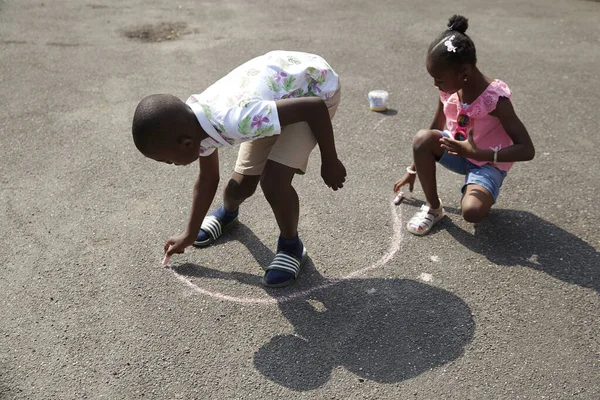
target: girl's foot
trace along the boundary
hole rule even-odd
[[[440,206],[436,209],[432,209],[425,205],[421,206],[420,211],[415,214],[409,221],[407,224],[407,228],[410,233],[420,236],[427,234],[435,224],[443,218],[445,214],[440,200]]]

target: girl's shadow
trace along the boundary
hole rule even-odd
[[[432,235],[444,229],[460,243],[471,250],[487,257],[492,263],[502,266],[524,266],[544,272],[560,280],[594,290],[600,293],[600,253],[585,241],[549,222],[527,211],[493,208],[483,222],[475,225],[473,234],[462,229],[446,217],[431,230]],[[417,207],[425,202],[410,198],[402,203]],[[457,208],[444,206],[445,212],[459,216],[461,212]]]
[[[405,279],[346,279],[299,296],[295,299],[286,301],[283,296],[324,285],[326,280],[309,260],[298,282],[290,287],[282,290],[264,289],[278,301],[278,307],[294,328],[294,333],[277,335],[264,344],[254,355],[254,365],[264,376],[281,385],[297,391],[311,390],[327,382],[333,369],[342,367],[356,374],[361,382],[365,379],[388,383],[403,381],[460,357],[473,336],[474,324],[469,307],[457,296],[436,287]],[[259,286],[260,277],[244,273],[225,273],[193,264],[187,264],[176,268],[176,272],[185,275],[234,280],[244,284]],[[240,240],[249,250],[260,265],[267,265],[274,255],[248,228],[241,225],[229,235],[232,240]]]
[[[523,266],[544,272],[560,280],[594,290],[600,293],[600,253],[585,241],[553,224],[548,222],[529,212],[503,209],[493,209],[484,222],[476,225],[472,234],[451,223],[447,224],[446,229],[456,240],[468,248],[487,257],[492,263],[503,266]]]

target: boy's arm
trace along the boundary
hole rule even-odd
[[[170,238],[165,245],[165,253],[170,256],[174,253],[182,253],[185,248],[193,244],[200,230],[203,220],[207,213],[216,193],[220,177],[219,172],[219,166],[218,151],[216,148],[211,155],[199,158],[199,163],[200,171],[194,187],[193,201],[189,220],[185,232],[180,235]]]
[[[307,122],[317,141],[321,155],[322,163],[321,174],[326,184],[334,190],[342,187],[345,180],[346,172],[345,168],[338,158],[335,146],[333,131],[328,109],[323,100],[317,97],[304,97],[300,98],[287,99],[276,101],[277,110],[281,127],[303,121]]]
[[[199,157],[199,163],[200,171],[194,187],[194,192],[190,218],[186,229],[186,233],[193,237],[195,240],[202,224],[203,220],[207,213],[216,193],[220,177],[219,172],[218,148],[211,155],[204,157]]]

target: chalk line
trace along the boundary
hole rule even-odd
[[[386,119],[387,118],[383,118],[374,126],[373,130],[375,131]]]
[[[337,278],[327,279],[322,283],[304,290],[285,295],[275,296],[268,298],[237,297],[201,288],[182,275],[177,273],[174,269],[170,269],[177,279],[198,294],[207,295],[222,300],[246,304],[271,304],[287,302],[309,294],[315,291],[327,288],[344,281],[361,276],[373,270],[381,267],[391,260],[400,248],[400,245],[403,238],[404,231],[401,220],[401,208],[390,203],[393,222],[393,234],[390,245],[386,253],[376,262],[372,265],[361,269],[341,278]]]

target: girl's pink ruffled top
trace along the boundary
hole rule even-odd
[[[440,99],[443,104],[444,113],[446,118],[446,129],[454,136],[457,131],[467,132],[473,128],[473,138],[477,147],[481,149],[490,149],[498,151],[513,144],[512,140],[506,132],[498,119],[490,114],[496,107],[499,97],[511,98],[511,92],[507,85],[502,81],[497,79],[490,83],[484,92],[472,103],[468,105],[461,103],[457,93],[450,94],[440,91]],[[508,171],[512,166],[513,162],[499,162],[493,166],[501,170]],[[460,114],[468,115],[469,123],[466,127],[460,127],[457,121]],[[493,164],[491,162],[468,159],[471,162],[477,165]]]

